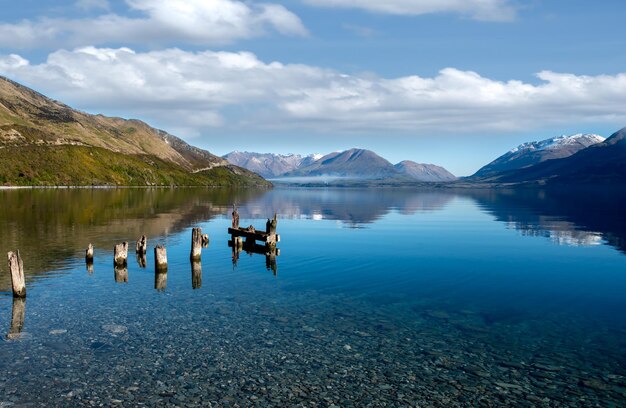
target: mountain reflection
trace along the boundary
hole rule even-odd
[[[357,228],[375,222],[387,214],[393,209],[404,215],[410,215],[418,212],[442,210],[456,195],[445,190],[419,191],[404,189],[327,189],[285,189],[279,188],[251,200],[239,209],[241,218],[262,219],[275,212],[283,219],[339,220],[343,222],[349,227]]]
[[[523,235],[545,237],[560,245],[591,246],[606,243],[626,254],[626,216],[624,212],[626,201],[626,190],[622,188],[570,188],[543,190],[536,189],[486,190],[471,190],[461,193],[474,199],[483,210],[495,216],[498,221],[504,222],[508,226],[520,231]]]

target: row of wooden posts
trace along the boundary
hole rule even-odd
[[[245,228],[239,227],[239,214],[235,206],[232,213],[232,227],[227,229],[232,238],[229,244],[236,251],[232,261],[236,262],[235,257],[244,246],[253,252],[264,253],[273,260],[273,268],[275,273],[275,256],[279,254],[276,244],[280,241],[280,237],[277,233],[277,217],[275,213],[273,219],[267,219],[265,232],[257,230],[251,225]],[[15,252],[8,252],[8,261],[11,277],[13,294],[14,298],[26,298],[26,287],[22,261],[19,250]],[[190,260],[195,261],[200,261],[202,248],[208,246],[209,240],[208,234],[202,234],[201,228],[195,226],[192,230]],[[128,242],[123,242],[114,246],[114,266],[123,267],[127,265],[128,251]],[[157,271],[167,270],[167,254],[166,247],[159,244],[154,248],[155,264]],[[147,252],[147,237],[143,235],[136,241],[136,253],[140,256],[145,256]],[[90,243],[85,252],[85,258],[88,265],[93,263],[94,255],[94,246]],[[255,241],[261,241],[264,246],[258,246]],[[243,238],[246,238],[245,244]]]
[[[23,263],[19,250],[13,252],[8,252],[8,263],[11,276],[13,298],[26,298],[26,290]],[[202,234],[201,228],[197,227],[192,229],[192,235],[190,259],[194,262],[199,261],[201,257],[202,248],[208,246],[209,240],[208,234]],[[128,252],[128,242],[123,242],[114,246],[114,266],[119,267],[125,267],[127,264]],[[158,271],[163,271],[167,270],[167,254],[166,247],[159,244],[154,248],[155,260],[155,266]],[[136,254],[143,257],[147,252],[147,237],[143,235],[136,241]],[[88,264],[92,264],[94,259],[94,246],[90,243],[85,252],[85,259]]]
[[[202,229],[196,226],[192,231],[190,260],[195,261],[200,260],[201,256],[202,248],[208,246],[209,240],[208,234],[202,234]],[[128,242],[123,242],[114,246],[114,266],[126,266],[128,257]],[[159,244],[154,248],[155,264],[157,268],[167,268],[167,252],[165,246]],[[136,254],[140,256],[145,256],[147,252],[147,237],[143,235],[136,241]],[[94,251],[91,243],[86,250],[86,258],[87,262],[93,262]]]

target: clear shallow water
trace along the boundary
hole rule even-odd
[[[26,302],[12,301],[6,261],[0,265],[0,367],[0,404],[109,405],[180,405],[247,406],[251,405],[378,406],[624,406],[626,399],[626,221],[623,212],[626,197],[617,191],[500,191],[318,190],[228,191],[195,189],[123,190],[35,190],[1,191],[0,238],[2,252],[20,248],[28,278]],[[227,242],[232,202],[238,204],[242,225],[264,226],[266,217],[279,213],[280,254],[273,271],[263,255],[241,253],[235,266]],[[111,250],[116,241],[133,241],[144,232],[150,241],[146,269],[130,254],[127,283],[116,283]],[[199,225],[212,241],[202,254],[201,288],[193,277],[189,256],[191,228]],[[167,245],[169,264],[167,276],[155,277],[152,249],[157,242]],[[97,248],[92,273],[87,270],[82,256],[89,241]]]

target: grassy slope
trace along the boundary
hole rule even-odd
[[[20,186],[89,185],[116,185],[137,186],[160,185],[197,186],[249,186],[253,185],[270,186],[267,182],[255,174],[239,169],[234,170],[227,167],[219,167],[197,173],[191,173],[173,163],[167,162],[156,157],[145,155],[126,155],[101,148],[78,146],[31,146],[6,146],[0,150],[0,185]]]

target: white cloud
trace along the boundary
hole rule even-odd
[[[166,126],[201,134],[211,128],[242,129],[252,132],[262,129],[300,129],[334,133],[347,132],[445,132],[454,134],[538,129],[551,125],[601,122],[619,125],[626,123],[626,73],[614,75],[584,76],[546,71],[538,73],[536,85],[516,80],[499,81],[483,77],[474,72],[447,68],[430,78],[415,76],[384,78],[368,75],[349,75],[315,66],[262,62],[254,54],[210,51],[196,53],[175,49],[140,53],[127,48],[111,49],[89,47],[51,53],[45,63],[33,64],[16,55],[0,56],[0,73],[77,107],[95,112],[116,112],[128,117],[137,117]]]
[[[494,21],[507,21],[512,20],[515,16],[515,8],[511,5],[509,0],[387,0],[383,1],[377,0],[303,0],[308,4],[318,6],[344,8],[357,8],[366,10],[371,12],[380,13],[402,15],[418,15],[436,13],[456,13],[468,16],[477,20]]]
[[[255,4],[234,0],[125,0],[131,12],[142,14],[140,17],[130,17],[109,13],[93,18],[74,19],[52,18],[42,18],[35,20],[25,20],[18,23],[0,23],[0,46],[12,49],[61,46],[66,47],[112,43],[135,44],[173,44],[179,41],[200,45],[228,43],[238,39],[252,38],[266,34],[269,28],[285,35],[307,35],[307,31],[299,18],[284,7],[277,4]],[[77,3],[86,6],[105,6],[109,3],[96,0],[84,0]]]

